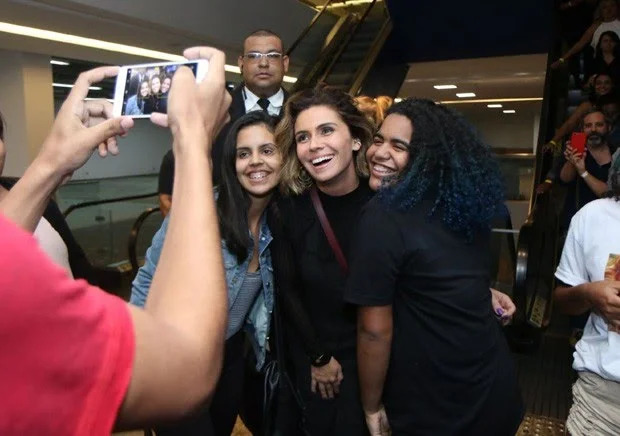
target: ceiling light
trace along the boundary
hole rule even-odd
[[[508,114],[512,114],[517,112],[514,110],[503,110],[503,113]]]
[[[30,37],[91,48],[143,57],[177,62],[187,60],[182,56],[144,48],[89,38],[31,27],[12,24],[5,22],[0,22],[0,32]],[[241,72],[238,66],[225,64],[225,71],[240,74]],[[284,76],[283,81],[290,83],[295,83],[297,78],[289,76]]]
[[[516,102],[532,102],[541,101],[544,99],[541,97],[529,97],[525,98],[521,98],[489,99],[462,100],[456,100],[440,101],[437,103],[446,104],[462,104],[485,103],[493,103]]]
[[[398,103],[402,101],[404,99],[400,98],[395,98],[394,101],[396,103]]]
[[[471,98],[476,97],[476,94],[472,92],[467,92],[463,93],[458,93],[455,95],[459,98]]]
[[[501,104],[488,104],[487,107],[490,108],[502,108],[503,105]]]
[[[50,62],[50,64],[55,65],[66,66],[70,65],[69,62],[62,61],[58,60],[51,59]]]
[[[434,85],[433,87],[438,90],[452,89],[456,89],[457,87],[458,86],[451,84],[447,84],[449,85]]]
[[[54,83],[53,82],[53,87],[66,88],[73,88],[74,85],[72,84]],[[102,90],[102,87],[98,86],[91,86],[90,85],[89,90]]]

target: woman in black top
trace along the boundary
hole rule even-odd
[[[157,73],[151,77],[149,81],[150,87],[150,94],[145,101],[144,105],[143,114],[149,114],[153,112],[163,112],[161,105],[162,98],[161,87],[162,82],[161,78]]]
[[[521,420],[523,409],[512,360],[492,310],[489,289],[489,225],[503,200],[501,176],[488,148],[464,120],[451,111],[430,101],[406,100],[391,107],[368,153],[371,169],[371,185],[380,186],[398,182],[381,190],[362,212],[353,249],[346,300],[359,306],[358,356],[362,401],[371,434],[387,434],[389,425],[396,434],[477,434],[514,435]],[[390,156],[379,150],[387,142],[399,149]]]
[[[315,189],[345,257],[350,255],[349,250],[359,212],[373,194],[366,180],[361,178],[367,175],[364,153],[372,138],[372,128],[367,119],[356,109],[350,96],[341,91],[327,88],[317,88],[300,92],[288,100],[284,117],[276,132],[276,140],[283,153],[282,183],[287,194],[298,194],[278,203],[285,239],[292,252],[294,275],[293,283],[283,283],[274,261],[276,287],[281,290],[284,318],[294,329],[287,329],[286,343],[293,368],[293,380],[305,406],[305,429],[312,435],[360,435],[366,432],[359,394],[356,358],[356,308],[344,304],[343,295],[346,284],[346,275],[339,263],[325,235],[311,201],[310,191]],[[282,434],[298,434],[292,429],[284,429],[280,426]],[[291,411],[281,411],[280,415],[291,418]],[[307,329],[299,328],[306,321]]]
[[[620,79],[620,37],[613,31],[607,31],[602,33],[596,48],[594,61],[588,75],[589,78],[588,83],[592,87],[595,75],[603,73],[609,75],[614,83],[619,83]]]

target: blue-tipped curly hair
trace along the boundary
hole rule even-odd
[[[444,106],[425,99],[406,99],[388,108],[387,115],[398,114],[408,117],[414,129],[409,148],[409,162],[396,183],[379,191],[379,199],[387,206],[402,211],[409,210],[424,201],[430,201],[432,205],[430,216],[439,216],[444,224],[453,231],[463,233],[470,239],[479,231],[489,229],[493,218],[500,212],[504,198],[504,188],[503,179],[496,161],[492,155],[489,146],[483,142],[475,129],[458,113]]]

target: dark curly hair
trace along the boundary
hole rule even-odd
[[[390,107],[386,115],[399,114],[408,118],[414,128],[409,148],[410,156],[407,167],[399,177],[399,182],[380,191],[379,198],[383,203],[398,210],[409,210],[424,201],[432,201],[431,216],[439,214],[443,223],[450,229],[457,232],[464,232],[469,239],[478,231],[490,228],[491,221],[499,212],[504,199],[503,180],[497,163],[491,153],[489,146],[483,143],[475,129],[458,113],[446,107],[424,99],[406,99]]]
[[[609,171],[608,184],[608,191],[604,195],[605,198],[612,198],[616,200],[616,201],[620,201],[620,155],[616,155],[614,160],[612,162],[611,167]]]

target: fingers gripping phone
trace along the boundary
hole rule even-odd
[[[585,147],[587,139],[586,133],[581,132],[574,132],[571,136],[571,141],[570,145],[577,154],[583,155],[585,151]]]
[[[182,62],[164,62],[134,65],[121,67],[116,81],[113,108],[114,117],[125,115],[134,118],[149,118],[152,112],[167,113],[167,99],[173,76],[177,69],[182,65],[189,67],[196,77],[197,82],[202,81],[208,69],[208,60],[195,60]]]

